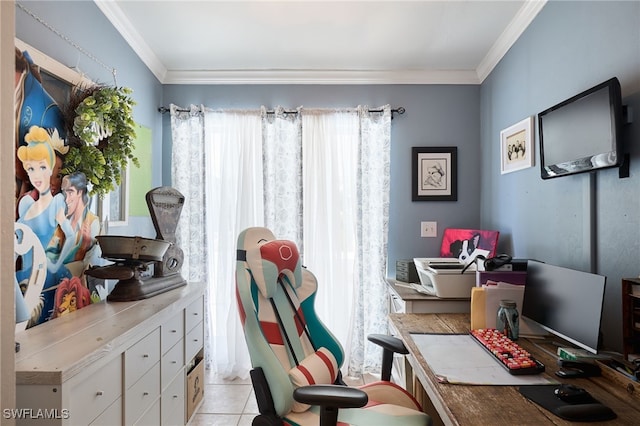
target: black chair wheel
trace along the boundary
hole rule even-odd
[[[282,420],[274,416],[262,415],[262,414],[255,417],[252,422],[252,426],[282,426],[283,423]]]

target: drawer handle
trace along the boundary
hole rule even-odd
[[[177,361],[173,360],[175,361],[171,361],[172,364],[177,364]]]
[[[198,312],[194,312],[193,314],[194,316],[198,316]]]
[[[171,329],[171,333],[177,333],[177,330],[173,329],[172,331]]]
[[[198,339],[194,339],[194,342],[198,342]]]
[[[176,399],[178,398],[178,395],[173,395],[173,398]]]
[[[104,392],[100,390],[96,392],[96,396],[103,396]]]
[[[143,354],[143,358],[149,358],[149,354]]]
[[[147,392],[143,392],[143,396],[147,396],[150,394]]]

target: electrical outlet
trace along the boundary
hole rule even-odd
[[[421,237],[436,237],[437,235],[437,222],[433,221],[424,221],[422,222],[421,223]]]

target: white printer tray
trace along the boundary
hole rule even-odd
[[[442,298],[471,298],[471,290],[475,285],[476,269],[475,264],[470,265],[463,273],[461,273],[465,265],[460,263],[456,258],[413,258],[423,290],[422,292]]]

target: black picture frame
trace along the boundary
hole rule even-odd
[[[457,147],[412,147],[412,201],[457,201]]]

